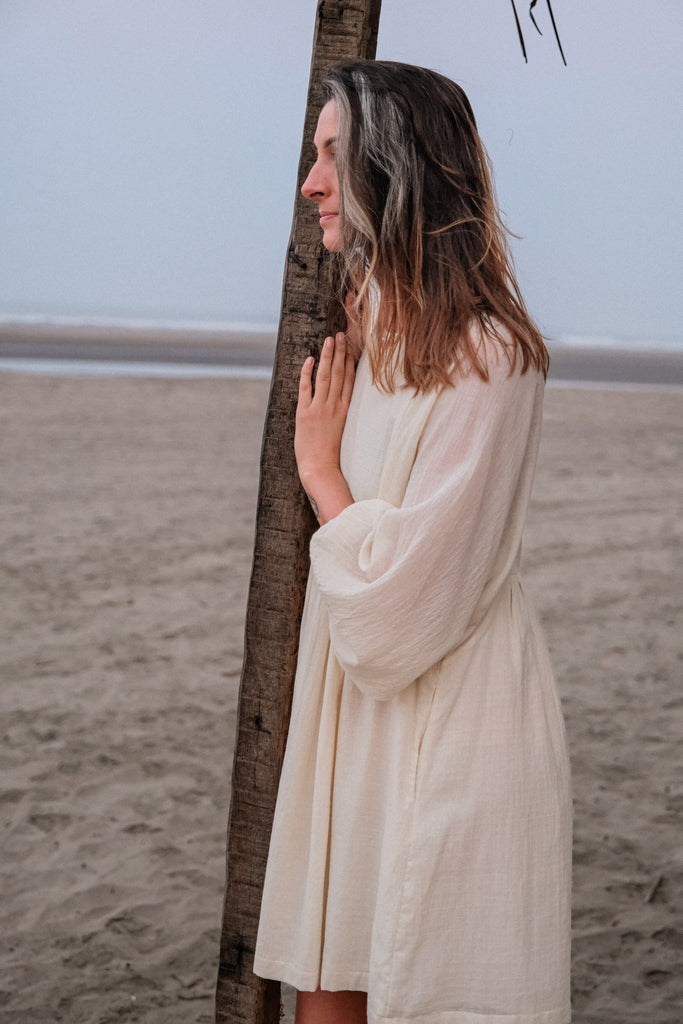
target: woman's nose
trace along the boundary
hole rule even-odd
[[[316,163],[311,168],[308,175],[301,188],[301,192],[306,198],[313,199],[323,195],[324,191],[324,186]]]

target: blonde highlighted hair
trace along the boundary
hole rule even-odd
[[[488,380],[485,346],[481,344],[482,332],[497,339],[508,357],[512,371],[520,359],[522,373],[531,366],[546,375],[549,359],[541,334],[529,315],[517,285],[506,241],[506,231],[498,212],[487,154],[479,137],[473,112],[463,89],[437,72],[409,65],[380,61],[348,61],[333,67],[324,84],[325,98],[336,103],[339,121],[336,155],[340,191],[341,257],[343,290],[354,297],[349,312],[359,323],[368,351],[374,381],[391,391],[394,387],[396,370],[407,384],[422,392],[452,382],[457,375],[472,370]]]

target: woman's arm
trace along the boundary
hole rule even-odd
[[[354,501],[340,467],[340,454],[341,442],[354,384],[355,372],[353,357],[348,353],[344,334],[340,333],[335,338],[327,337],[323,346],[314,389],[312,383],[313,357],[309,357],[302,368],[296,417],[295,452],[299,476],[320,526],[327,523]]]
[[[518,367],[512,375],[503,356],[495,365],[491,360],[488,384],[473,373],[439,395],[420,440],[401,508],[379,498],[356,502],[315,534],[311,543],[311,567],[329,616],[332,651],[346,673],[365,693],[380,698],[392,697],[464,641],[480,621],[517,557],[541,420],[542,378],[530,371],[522,377]]]

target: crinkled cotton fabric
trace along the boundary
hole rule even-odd
[[[533,370],[512,372],[500,345],[488,338],[489,383],[471,373],[449,387],[422,396],[402,387],[390,394],[373,385],[366,355],[361,357],[342,444],[341,465],[355,502],[317,532],[311,542],[311,568],[302,625],[291,721],[269,852],[255,960],[255,973],[305,989],[368,991],[368,1024],[565,1024],[570,1019],[569,980],[571,806],[564,723],[544,640],[519,572],[522,529],[532,484],[541,427],[543,378]]]

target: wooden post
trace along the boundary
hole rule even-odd
[[[279,983],[262,981],[253,974],[253,956],[271,827],[288,726],[297,653],[299,626],[308,572],[308,546],[314,522],[298,480],[293,448],[294,422],[300,369],[307,354],[317,354],[324,336],[343,326],[341,309],[333,296],[315,205],[302,197],[299,190],[314,159],[313,138],[320,108],[319,86],[328,68],[345,57],[371,57],[375,55],[381,0],[318,0],[307,105],[291,236],[287,253],[275,365],[263,439],[254,556],[247,611],[244,661],[241,679],[227,851],[227,871],[216,1000],[216,1024],[277,1024],[279,1016]]]

